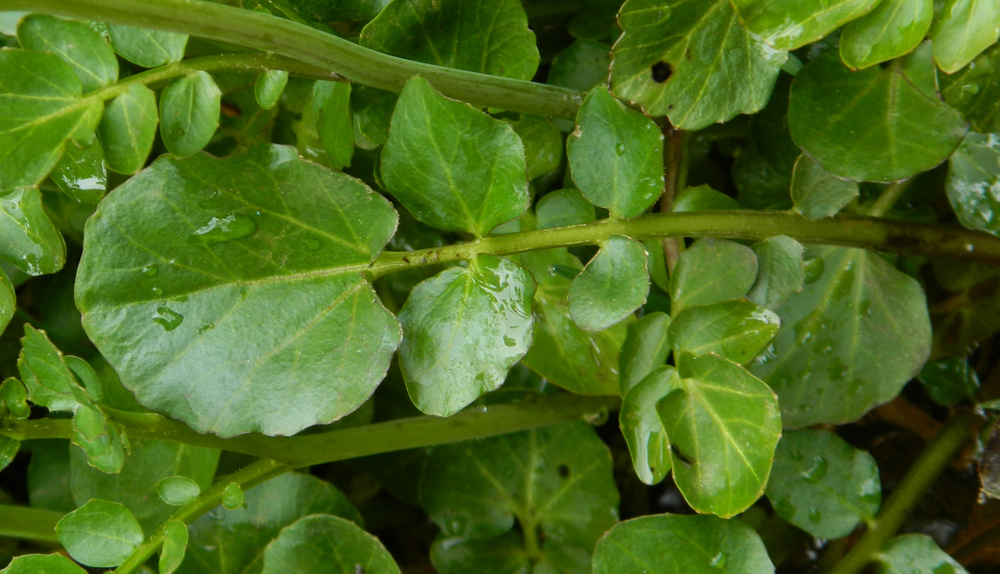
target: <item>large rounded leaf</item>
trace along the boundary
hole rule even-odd
[[[967,228],[985,231],[996,235],[1000,234],[1000,163],[1000,135],[970,133],[959,148],[950,158],[946,187],[949,200],[960,222]]]
[[[304,517],[285,529],[265,550],[263,561],[263,574],[311,574],[321,572],[332,574],[399,574],[400,570],[389,553],[378,539],[364,531],[355,524],[342,518],[323,514]]]
[[[818,40],[842,25],[863,15],[879,4],[879,0],[731,0],[738,13],[743,24],[748,30],[776,48],[790,50]]]
[[[77,280],[77,299],[89,336],[144,405],[184,421],[197,430],[227,436],[255,431],[271,434],[292,434],[312,424],[331,422],[355,410],[372,392],[384,374],[401,336],[397,321],[380,303],[369,284],[361,275],[395,231],[396,215],[388,202],[354,179],[300,160],[292,148],[260,146],[221,161],[202,154],[183,160],[163,158],[109,195],[88,223],[83,256]]]
[[[934,26],[931,32],[934,50],[934,56],[940,68],[947,73],[953,73],[966,65],[985,49],[996,42],[1000,36],[1000,13],[995,2],[988,0],[948,0],[936,16]]]

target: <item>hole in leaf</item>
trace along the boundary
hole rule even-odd
[[[570,475],[570,470],[567,465],[563,464],[564,465],[559,465],[558,470],[557,468],[559,474],[562,478],[566,478]]]
[[[658,83],[662,83],[668,80],[672,73],[672,68],[667,62],[660,61],[652,66],[651,71],[653,80]]]

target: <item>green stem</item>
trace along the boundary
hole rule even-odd
[[[55,531],[56,525],[64,514],[58,512],[28,507],[7,505],[0,505],[0,536],[7,537],[25,539],[43,542],[58,542]]]
[[[973,438],[978,417],[968,412],[959,412],[924,450],[904,477],[898,484],[879,514],[859,541],[848,554],[829,574],[859,574],[875,558],[882,548],[897,532],[916,505],[954,456]]]
[[[440,91],[447,96],[481,106],[539,115],[573,118],[582,103],[582,95],[576,91],[547,85],[471,72],[406,60],[377,52],[307,26],[268,15],[208,2],[189,0],[0,0],[0,10],[21,10],[188,34],[271,52],[307,63],[370,86],[398,92],[408,79],[416,75],[423,75]]]
[[[883,217],[899,200],[916,178],[910,178],[910,179],[888,185],[883,191],[876,201],[872,203],[867,212],[870,217]]]

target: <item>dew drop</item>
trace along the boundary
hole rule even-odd
[[[725,567],[727,562],[727,556],[724,552],[720,552],[714,556],[710,562],[709,565],[713,568],[721,569]]]
[[[621,156],[625,155],[626,148],[625,144],[620,142],[616,144],[615,152],[616,150],[616,155]]]
[[[153,287],[152,287],[151,291],[154,295],[159,296],[163,295],[164,292],[162,288],[155,286]]]
[[[323,244],[320,240],[310,237],[303,239],[302,243],[308,251],[316,252],[321,249]]]
[[[184,318],[181,314],[176,312],[165,306],[161,306],[153,316],[152,320],[163,327],[167,331],[172,331],[181,325]]]
[[[802,477],[808,482],[814,485],[824,478],[827,473],[829,466],[828,460],[821,456],[816,456],[813,460],[811,466],[802,473]]]
[[[151,264],[144,266],[141,270],[142,274],[147,277],[153,277],[157,275],[159,270],[157,264]]]
[[[817,523],[821,522],[822,518],[822,513],[817,509],[810,509],[808,512],[808,518],[810,522]]]
[[[201,227],[193,232],[189,242],[196,244],[200,242],[210,246],[247,237],[256,232],[258,228],[257,224],[252,217],[240,214],[231,214],[221,217],[213,217]]]
[[[804,275],[805,283],[813,283],[821,277],[823,273],[825,265],[824,260],[820,257],[813,257],[805,260],[804,265]]]

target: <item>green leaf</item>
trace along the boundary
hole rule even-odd
[[[885,69],[875,67],[852,73],[834,54],[829,52],[808,63],[798,74],[792,88],[788,120],[794,141],[835,177],[855,181],[891,182],[901,180],[930,169],[946,159],[960,143],[968,127],[959,114],[940,101],[936,95],[929,43],[903,60],[898,60]]]
[[[532,330],[531,302],[535,289],[533,279],[526,270],[506,259],[484,254],[471,261],[467,268],[455,267],[446,270],[416,286],[398,315],[405,336],[399,350],[399,362],[410,397],[422,412],[439,416],[450,416],[465,407],[481,395],[499,388],[507,377],[508,370],[522,358],[531,346]]]
[[[355,145],[364,149],[373,149],[385,144],[388,139],[391,119],[397,99],[397,95],[391,92],[360,84],[353,84],[351,92],[351,106],[353,113],[353,124]]]
[[[183,420],[197,430],[227,436],[255,431],[267,434],[292,434],[310,425],[340,419],[366,400],[383,377],[400,337],[398,322],[381,304],[361,274],[395,231],[396,215],[387,202],[358,181],[299,159],[293,148],[260,145],[224,160],[198,154],[182,161],[166,156],[120,187],[102,203],[101,210],[88,222],[84,252],[77,278],[77,302],[92,340],[144,405]],[[158,348],[158,353],[134,352],[139,349]]]
[[[577,40],[557,54],[553,59],[550,66],[548,76],[548,84],[569,88],[584,92],[588,92],[597,86],[607,82],[611,63],[610,51],[611,47],[603,43],[592,40]]]
[[[767,491],[767,495],[778,514],[785,520],[818,538],[835,539],[849,535],[860,522],[872,519],[878,511],[881,503],[881,488],[878,469],[874,458],[866,452],[855,448],[834,433],[822,430],[796,430],[785,433],[778,445]]]
[[[86,571],[64,556],[59,554],[42,555],[34,554],[15,557],[3,571],[6,574],[86,574]]]
[[[88,502],[62,518],[57,525],[56,532],[60,542],[74,559],[87,566],[102,568],[119,566],[142,542],[144,537],[142,529],[133,515],[122,504],[95,499]]]
[[[120,431],[114,423],[110,423],[102,412],[96,408],[89,405],[80,405],[74,414],[74,436],[73,443],[80,447],[86,454],[88,463],[93,467],[103,472],[112,474],[120,472],[125,456],[125,443]]]
[[[48,15],[34,14],[23,18],[18,26],[17,37],[22,48],[37,52],[46,52],[56,55],[70,66],[81,82],[84,93],[89,93],[109,85],[118,79],[118,62],[113,51],[106,41],[86,23],[62,20]]]
[[[449,553],[461,551],[463,542],[490,540],[510,532],[517,520],[522,533],[532,536],[544,562],[552,562],[562,548],[590,553],[599,537],[617,521],[618,493],[613,480],[610,452],[591,427],[580,421],[489,438],[433,447],[425,466],[420,488],[420,502],[443,532],[434,547],[435,564],[449,559]],[[490,556],[492,544],[480,545],[480,561]]]
[[[619,415],[620,428],[628,446],[637,476],[643,483],[653,485],[663,480],[672,467],[672,455],[668,437],[656,408],[657,403],[680,385],[675,367],[670,366],[661,366],[656,368],[624,394],[623,402]]]
[[[920,369],[930,354],[931,332],[925,296],[917,281],[894,268],[877,254],[865,250],[834,247],[815,247],[806,251],[806,286],[775,310],[782,319],[782,327],[775,340],[773,353],[751,367],[753,373],[767,382],[779,394],[785,427],[797,428],[820,423],[839,424],[856,420],[873,407],[891,400]]]
[[[707,185],[685,188],[675,199],[672,211],[677,212],[709,211],[718,210],[740,210],[740,205],[736,200],[729,196],[713,189]]]
[[[949,160],[946,187],[948,198],[961,224],[965,227],[1000,235],[1000,199],[995,191],[1000,188],[1000,134],[984,134],[970,133]]]
[[[312,476],[298,473],[288,473],[269,480],[245,492],[245,507],[229,510],[220,505],[191,524],[187,557],[181,570],[185,574],[260,574],[265,548],[283,529],[303,517],[311,515],[336,515],[362,526],[361,516],[344,495],[330,484]]]
[[[44,331],[38,330],[26,323],[22,345],[22,349],[17,364],[23,381],[28,390],[28,395],[31,401],[52,411],[74,411],[84,397],[82,389],[66,365],[61,352],[52,344]]]
[[[646,252],[642,244],[628,237],[615,235],[603,242],[597,254],[571,283],[568,294],[570,314],[577,325],[588,331],[602,331],[627,318],[646,302],[650,286]]]
[[[243,489],[237,483],[230,483],[224,489],[222,497],[222,506],[228,510],[235,510],[245,506],[245,497]]]
[[[535,207],[538,229],[543,229],[588,223],[596,219],[594,206],[582,196],[580,192],[575,189],[569,188],[551,191],[540,198]]]
[[[740,364],[745,364],[758,355],[771,341],[779,330],[780,320],[776,314],[745,300],[732,300],[713,304],[685,308],[673,317],[668,332],[670,346],[676,352],[684,351],[697,355],[713,353]]]
[[[751,247],[757,258],[758,264],[758,273],[754,284],[747,295],[748,300],[768,309],[776,309],[790,296],[801,291],[805,280],[803,260],[803,246],[795,240],[785,236],[778,236],[756,243]]]
[[[522,142],[525,154],[528,179],[532,180],[555,170],[559,167],[562,154],[562,134],[548,118],[523,114],[518,120],[511,122],[512,127]]]
[[[381,175],[389,191],[419,220],[439,229],[450,231],[460,230],[483,236],[499,224],[516,218],[525,212],[529,201],[523,146],[510,124],[490,117],[469,105],[448,99],[438,94],[424,78],[416,77],[406,83],[398,100],[391,124],[390,136],[381,156]]]
[[[732,4],[738,12],[742,23],[750,32],[760,37],[768,44],[778,49],[793,50],[812,42],[819,40],[841,26],[866,14],[879,4],[880,0],[732,0]]]
[[[699,357],[682,352],[677,359],[679,378],[670,379],[671,387],[657,404],[657,410],[672,446],[672,463],[675,482],[687,501],[697,512],[729,517],[744,511],[763,494],[771,467],[775,447],[781,434],[781,421],[777,398],[765,384],[737,364],[712,354]]]
[[[872,11],[848,24],[840,38],[840,55],[844,63],[852,69],[866,68],[908,54],[922,42],[930,28],[933,16],[933,0],[880,0]]]
[[[621,394],[623,398],[635,386],[654,370],[664,364],[670,352],[667,335],[670,317],[663,313],[655,312],[646,315],[628,326],[627,334],[621,348],[619,363]]]
[[[668,116],[672,125],[685,130],[698,130],[714,123],[727,121],[739,114],[757,112],[766,104],[781,67],[787,58],[787,53],[770,48],[739,25],[736,12],[728,0],[706,0],[698,2],[679,0],[628,0],[619,11],[619,24],[625,32],[614,45],[611,69],[611,84],[614,95],[639,105],[651,116]]]
[[[389,553],[378,539],[364,531],[352,522],[331,515],[316,515],[304,517],[281,531],[280,535],[266,547],[263,558],[263,574],[312,574],[318,572],[333,574],[399,574],[400,570]]]
[[[18,452],[20,447],[20,441],[9,437],[5,435],[0,435],[0,471],[7,467],[14,458]]]
[[[64,513],[72,511],[77,507],[70,489],[70,441],[62,439],[39,441],[33,445],[27,475],[28,496],[31,506]]]
[[[948,105],[962,113],[963,117],[971,123],[973,129],[981,133],[1000,132],[1000,75],[994,71],[1000,68],[1000,43],[986,50],[969,65],[950,75],[944,75],[939,78],[942,97]]]
[[[932,538],[923,534],[904,534],[896,537],[889,541],[874,558],[879,562],[878,574],[919,574],[929,572],[936,574],[967,574],[966,570],[950,556],[938,547]]]
[[[758,265],[754,253],[750,248],[735,242],[710,238],[704,238],[697,241],[681,254],[671,279],[671,299],[677,309],[688,306],[709,304],[745,297],[755,281]]]
[[[161,91],[159,106],[160,120],[160,133],[165,145],[170,152],[179,157],[185,157],[195,154],[208,144],[219,125],[221,92],[209,73],[203,71],[197,71],[173,80]]]
[[[104,155],[100,142],[94,141],[87,145],[81,146],[71,142],[66,145],[62,156],[50,176],[64,193],[78,203],[91,204],[96,204],[103,198],[107,188],[107,172],[104,160]]]
[[[163,543],[159,559],[158,566],[159,574],[173,574],[180,566],[184,559],[189,538],[188,528],[184,523],[178,520],[171,520],[166,523],[164,533]]]
[[[103,117],[97,129],[99,138],[103,148],[106,164],[109,169],[125,174],[133,174],[143,167],[152,148],[158,121],[156,98],[154,92],[144,85],[137,83],[130,86],[126,92],[116,97],[106,105]]]
[[[994,44],[1000,37],[1000,12],[990,0],[947,0],[935,18],[935,22],[930,35],[933,42],[934,58],[941,70],[949,74],[957,71],[965,66],[984,50]]]
[[[183,506],[200,495],[201,491],[199,484],[190,478],[183,476],[171,476],[165,478],[158,482],[155,488],[158,495],[164,502],[172,506]]]
[[[19,420],[27,419],[30,414],[30,407],[27,402],[27,392],[23,384],[15,378],[12,377],[5,380],[0,386],[0,420],[6,420],[10,419]]]
[[[100,99],[82,97],[82,85],[72,68],[55,55],[21,50],[1,50],[0,55],[0,77],[5,79],[0,88],[0,109],[5,110],[0,120],[0,193],[19,187],[35,185],[43,179],[55,165],[62,153],[64,142],[69,138],[82,142],[89,141],[100,116]]]
[[[410,2],[391,2],[370,22],[361,30],[360,41],[362,46],[407,59],[471,71],[525,80],[533,78],[540,59],[534,35],[528,28],[528,21],[521,3],[516,0],[415,0]]]
[[[288,72],[283,70],[269,70],[262,73],[257,77],[254,88],[255,97],[260,107],[266,110],[272,109],[280,100],[288,81]]]
[[[16,309],[16,300],[13,286],[5,273],[0,269],[0,332],[3,332],[13,317]]]
[[[30,275],[39,275],[57,272],[65,265],[66,251],[65,241],[44,210],[41,199],[41,194],[37,187],[24,187],[14,189],[5,193],[0,190],[0,258],[9,262],[18,269]]]
[[[354,149],[353,123],[350,108],[351,84],[346,82],[317,81],[314,85],[312,104],[315,110],[318,134],[325,150],[331,167],[339,170],[350,165]]]
[[[961,400],[974,397],[980,385],[976,372],[965,358],[953,358],[945,360],[930,362],[925,365],[917,377],[930,397],[939,405],[948,406]]]
[[[806,154],[801,154],[795,164],[791,186],[791,194],[796,210],[808,219],[819,219],[835,215],[845,206],[859,196],[859,188],[856,183],[839,179],[829,174],[817,161]]]
[[[741,520],[724,520],[714,516],[687,516],[664,514],[633,519],[615,526],[600,541],[596,549],[593,564],[594,574],[631,574],[635,572],[682,572],[694,574],[710,574],[716,572],[731,574],[773,574],[774,567],[760,538],[751,527]]]
[[[108,24],[108,33],[113,49],[123,58],[139,66],[147,68],[153,68],[181,60],[184,56],[185,49],[188,39],[187,35],[157,30],[153,30],[113,24]]]

